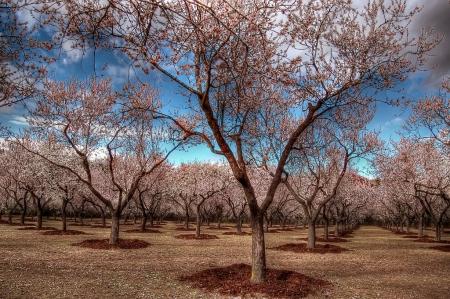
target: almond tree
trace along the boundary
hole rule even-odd
[[[46,82],[45,93],[37,99],[36,108],[30,116],[31,129],[29,135],[36,139],[49,138],[53,150],[47,151],[34,150],[23,143],[19,142],[27,151],[55,166],[72,174],[91,192],[96,199],[106,205],[112,216],[110,244],[117,244],[119,233],[119,222],[122,211],[132,199],[139,185],[140,181],[160,166],[179,143],[170,148],[164,153],[160,145],[163,142],[170,142],[171,134],[163,128],[163,123],[154,115],[161,106],[154,91],[144,86],[140,89],[126,88],[120,92],[113,91],[110,82],[93,80],[86,82],[57,83]],[[71,160],[63,159],[72,155],[76,157],[77,165],[73,166]]]
[[[118,50],[145,73],[155,70],[179,86],[185,93],[189,113],[183,117],[173,116],[173,121],[190,137],[207,144],[213,152],[225,158],[245,194],[249,207],[252,232],[252,282],[259,283],[264,281],[266,264],[263,225],[264,215],[270,205],[281,182],[284,169],[292,150],[307,128],[323,115],[337,107],[355,104],[367,105],[372,99],[368,96],[362,99],[353,95],[369,90],[385,89],[401,79],[423,62],[424,55],[434,46],[435,40],[429,41],[427,32],[416,38],[409,34],[407,27],[418,11],[407,11],[405,1],[395,1],[388,5],[381,1],[372,1],[360,9],[355,9],[349,0],[274,1],[270,3],[241,0],[223,3],[219,1],[206,2],[181,0],[166,2],[141,0],[133,1],[86,1],[66,0],[40,10],[48,17],[46,21],[60,26],[61,34],[54,35],[57,42],[69,37],[75,40],[75,46],[93,46]],[[258,198],[247,166],[260,164],[262,159],[273,165],[273,175],[264,195]],[[282,145],[270,156],[258,156],[253,151],[255,142],[262,140],[268,142],[279,137]],[[288,128],[279,127],[288,119],[294,120]]]
[[[225,189],[228,182],[226,170],[224,171],[223,166],[206,163],[192,163],[190,164],[182,164],[175,170],[177,173],[177,182],[176,186],[173,186],[176,196],[174,202],[183,208],[186,214],[186,229],[188,228],[189,212],[191,208],[195,208],[196,218],[196,237],[200,239],[201,220],[202,208],[204,204],[214,196]]]
[[[389,156],[380,157],[379,165],[382,174],[381,179],[386,181],[385,185],[397,187],[402,185],[403,193],[395,192],[395,194],[406,195],[406,199],[415,198],[434,224],[436,231],[436,240],[440,240],[442,233],[442,226],[444,218],[450,208],[450,188],[449,157],[441,150],[436,141],[431,140],[419,142],[405,139],[402,139],[399,143],[395,145],[394,152]],[[400,201],[397,199],[399,205],[398,209],[407,210],[410,205],[406,200]],[[406,214],[405,210],[402,214]]]

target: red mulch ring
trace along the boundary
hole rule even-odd
[[[26,226],[24,227],[18,228],[18,230],[57,230],[56,228],[52,227],[43,227],[39,229],[35,226]]]
[[[346,251],[350,251],[347,249],[339,246],[328,244],[316,244],[316,247],[312,249],[307,248],[307,244],[305,243],[289,243],[276,247],[272,248],[270,248],[275,250],[290,251],[298,253],[318,253],[322,254],[329,253],[340,253]]]
[[[450,252],[450,246],[448,245],[441,245],[439,246],[434,246],[429,248],[432,249],[433,249],[445,252]]]
[[[327,239],[326,239],[323,237],[316,237],[316,242],[328,242],[333,243],[350,242],[346,239],[337,237],[330,237]],[[300,238],[297,240],[301,240],[306,241],[309,239],[307,238]]]
[[[4,219],[0,220],[0,224],[8,224],[10,223],[6,220],[2,220]]]
[[[177,231],[194,231],[197,229],[193,228],[177,227],[174,229]]]
[[[105,226],[101,225],[90,225],[90,227],[95,228],[108,228],[108,229],[112,227],[108,225]]]
[[[219,227],[221,228],[217,227],[208,227],[208,229],[213,230],[228,230],[231,228],[227,227]]]
[[[139,249],[148,247],[150,244],[146,241],[135,239],[119,239],[117,245],[109,245],[109,239],[88,239],[90,240],[85,240],[79,243],[73,243],[72,246],[77,246],[94,249]]]
[[[235,231],[233,232],[224,232],[223,235],[252,235],[251,233],[247,232],[243,232],[239,233]]]
[[[258,294],[262,295],[266,298],[302,298],[315,293],[324,291],[331,287],[331,283],[320,279],[316,279],[296,272],[287,270],[269,269],[266,270],[266,281],[260,284],[254,284],[250,282],[251,270],[251,266],[244,264],[234,264],[227,267],[207,269],[191,275],[180,277],[180,281],[188,282],[194,287],[213,292],[217,292],[223,295],[237,297],[245,297],[249,296],[253,297]]]
[[[61,230],[50,230],[40,233],[43,235],[88,235],[88,233],[82,232],[84,231],[70,230],[63,231]]]
[[[131,233],[161,233],[161,231],[152,229],[147,229],[143,230],[139,229],[133,229],[129,230],[125,230],[124,232]]]
[[[437,241],[433,239],[432,239],[429,237],[424,237],[422,238],[418,238],[412,241],[417,242],[430,243],[434,243],[449,244],[450,244],[450,241],[445,240]]]
[[[180,239],[196,239],[200,240],[209,239],[219,239],[216,235],[204,234],[200,234],[200,237],[196,237],[196,234],[183,234],[175,236],[175,238]]]

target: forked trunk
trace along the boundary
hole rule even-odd
[[[311,220],[308,225],[308,235],[307,248],[311,249],[315,248],[316,236],[315,225],[315,221]]]
[[[112,215],[111,231],[109,243],[111,245],[117,245],[119,237],[120,212],[113,212]]]
[[[252,237],[252,266],[251,283],[260,283],[264,282],[266,275],[266,264],[265,251],[264,228],[264,219],[261,214],[261,216],[251,217]]]

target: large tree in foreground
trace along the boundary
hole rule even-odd
[[[383,1],[372,1],[362,8],[356,10],[348,0],[271,1],[235,0],[224,3],[220,1],[191,1],[181,0],[165,2],[141,0],[131,1],[85,1],[68,0],[57,3],[65,7],[48,6],[43,11],[62,31],[56,38],[73,38],[76,46],[90,45],[121,50],[136,66],[140,66],[145,73],[154,69],[183,89],[188,113],[184,118],[173,117],[173,121],[189,136],[207,144],[213,152],[224,157],[228,163],[236,180],[241,185],[248,203],[252,230],[252,282],[264,282],[266,265],[263,225],[264,216],[273,199],[282,179],[284,168],[295,145],[306,129],[321,116],[337,107],[352,105],[357,101],[364,105],[372,99],[353,96],[362,92],[385,88],[402,79],[423,61],[423,55],[434,45],[423,37],[413,38],[406,28],[418,10],[407,11],[405,1],[396,1],[386,5]],[[260,165],[262,161],[270,163],[274,171],[264,193],[257,196],[247,168]],[[255,144],[263,140],[268,147],[275,138],[281,140],[280,145],[267,156],[258,156]],[[290,125],[285,128],[286,120],[291,120]]]

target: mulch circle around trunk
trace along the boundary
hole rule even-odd
[[[417,233],[409,232],[393,231],[391,232],[397,235],[417,235]]]
[[[110,229],[111,227],[112,226],[106,225],[107,226],[99,225],[90,225],[91,228],[106,228]]]
[[[224,232],[223,235],[239,235],[243,236],[243,235],[247,236],[252,234],[248,232],[243,232],[239,233],[239,232],[234,231],[232,232]]]
[[[339,246],[328,244],[317,244],[316,243],[315,248],[311,249],[307,248],[307,244],[305,243],[290,243],[282,245],[270,249],[286,251],[291,251],[297,253],[318,253],[322,254],[329,253],[340,253],[346,251],[350,251],[347,249]]]
[[[177,231],[194,231],[197,229],[193,228],[177,227],[174,229]]]
[[[68,230],[64,231],[60,230],[48,230],[50,231],[45,231],[40,234],[45,235],[89,235],[89,234],[82,231],[74,230]]]
[[[125,230],[124,232],[131,233],[162,233],[161,231],[153,229],[147,229],[143,230],[139,229],[133,229],[129,230]]]
[[[118,239],[117,245],[113,245],[109,244],[109,239],[90,239],[77,243],[73,243],[72,246],[77,246],[86,248],[97,249],[139,249],[148,247],[151,244],[143,240],[133,239]]]
[[[433,249],[445,252],[450,252],[450,245],[440,245],[438,246],[429,247],[431,248],[429,249]]]
[[[326,239],[323,237],[316,237],[316,241],[319,242],[327,242],[334,243],[349,242],[349,240],[343,238],[337,237],[330,237],[327,239]],[[297,240],[301,240],[306,241],[309,239],[307,238],[300,238]]]
[[[198,237],[196,237],[196,234],[182,234],[180,235],[176,235],[175,238],[180,239],[195,239],[199,240],[214,239],[219,239],[216,235],[204,234],[200,234],[200,236]]]
[[[310,277],[293,271],[273,269],[267,269],[265,282],[258,284],[250,283],[251,267],[245,264],[234,264],[226,267],[208,269],[186,276],[180,277],[180,281],[187,282],[194,287],[213,292],[217,292],[223,295],[237,297],[246,297],[250,296],[261,295],[265,298],[302,298],[315,293],[325,291],[331,287],[331,283],[323,280]]]
[[[280,233],[280,230],[276,229],[269,229],[268,231],[264,231],[264,233]]]
[[[27,226],[23,227],[17,229],[19,230],[57,230],[56,228],[52,227],[44,227],[40,228],[40,229],[35,226]]]

